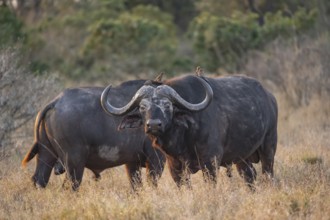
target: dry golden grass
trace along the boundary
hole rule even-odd
[[[192,190],[184,188],[178,189],[172,180],[167,169],[160,180],[158,189],[150,187],[146,184],[138,193],[132,193],[123,166],[103,171],[101,181],[95,182],[90,171],[86,170],[79,192],[74,192],[62,189],[63,176],[52,176],[46,189],[35,189],[30,180],[35,168],[35,160],[29,163],[27,169],[21,169],[20,164],[21,160],[32,144],[32,123],[25,129],[21,129],[14,138],[28,135],[28,139],[16,140],[16,144],[1,149],[0,156],[0,219],[204,219],[281,219],[318,219],[330,220],[330,131],[329,66],[329,43],[327,47],[314,45],[318,50],[312,51],[323,51],[321,55],[312,54],[305,59],[303,51],[295,52],[289,49],[285,52],[279,50],[270,57],[264,55],[270,62],[264,62],[258,58],[250,67],[257,72],[256,76],[275,93],[279,104],[279,140],[274,168],[275,172],[275,180],[271,182],[261,176],[260,164],[256,165],[258,176],[253,193],[235,171],[232,178],[227,177],[223,169],[219,171],[218,182],[215,187],[204,182],[200,172],[192,176]],[[276,84],[276,80],[269,84],[267,80],[271,76],[283,80],[282,84]],[[310,65],[306,60],[315,60],[315,65]],[[269,63],[278,66],[273,68]],[[318,62],[323,58],[322,65]],[[273,70],[279,70],[276,75]],[[305,102],[300,102],[304,96]],[[295,62],[302,65],[293,65]],[[309,48],[312,44],[306,44]]]
[[[224,170],[220,170],[216,187],[204,183],[202,176],[200,172],[192,176],[192,190],[186,189],[178,189],[172,180],[167,169],[160,181],[157,189],[145,185],[138,194],[132,193],[123,167],[109,169],[102,173],[101,181],[95,182],[90,171],[86,170],[79,192],[74,192],[62,189],[63,176],[51,176],[51,180],[46,189],[35,189],[30,181],[35,166],[34,161],[29,163],[27,169],[21,169],[20,161],[32,142],[32,140],[28,140],[23,143],[18,143],[8,157],[0,161],[0,219],[326,219],[330,219],[330,142],[329,138],[330,130],[329,109],[321,115],[315,115],[327,102],[316,101],[308,107],[292,111],[279,96],[280,111],[279,134],[279,142],[275,162],[275,180],[270,182],[261,177],[260,164],[256,165],[258,175],[255,193],[248,189],[235,170],[233,178],[226,177]]]

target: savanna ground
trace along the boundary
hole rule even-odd
[[[247,74],[253,67],[256,72],[255,76],[274,92],[277,98],[279,106],[279,138],[274,166],[275,174],[275,180],[271,182],[261,176],[260,164],[255,165],[258,175],[254,193],[246,186],[235,170],[232,179],[226,176],[224,169],[219,169],[218,182],[215,187],[204,182],[200,172],[192,176],[192,190],[184,188],[178,189],[172,180],[166,167],[158,188],[152,188],[145,183],[143,188],[137,194],[131,192],[124,167],[119,167],[103,171],[101,181],[95,182],[90,171],[86,170],[79,192],[73,192],[62,188],[63,176],[52,176],[46,189],[35,189],[30,180],[35,168],[35,160],[29,163],[26,169],[21,168],[20,162],[32,144],[32,121],[26,126],[19,129],[11,146],[3,147],[0,162],[0,219],[330,219],[330,108],[329,93],[323,89],[329,86],[329,53],[323,54],[312,54],[307,52],[317,48],[323,51],[328,51],[322,43],[308,44],[309,47],[299,50],[281,48],[276,45],[279,51],[273,50],[272,54],[258,54],[246,69]],[[273,77],[283,81],[270,80],[266,73],[273,70]],[[275,73],[283,73],[285,77],[279,76]]]

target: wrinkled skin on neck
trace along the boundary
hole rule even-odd
[[[193,118],[189,114],[185,114],[181,112],[176,114],[176,117],[172,118],[172,122],[165,132],[157,134],[152,133],[148,133],[149,138],[153,141],[153,146],[158,148],[163,151],[168,155],[177,157],[183,160],[188,157],[189,157],[188,152],[188,146],[193,146],[195,134],[197,130],[197,126]]]
[[[196,136],[198,130],[198,126],[191,112],[180,109],[164,98],[160,100],[153,99],[151,103],[150,100],[143,100],[140,104],[140,114],[142,118],[145,131],[153,142],[153,146],[166,153],[171,173],[173,178],[178,185],[181,185],[184,180],[188,178],[182,176],[184,171],[191,173],[197,172],[200,168],[195,150],[191,150],[194,146]],[[148,121],[156,119],[160,119],[161,126],[160,129],[150,129],[150,124],[148,128]]]

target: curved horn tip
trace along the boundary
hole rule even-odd
[[[101,103],[103,103],[103,101],[106,101],[108,94],[112,86],[112,84],[109,84],[103,91],[101,95]]]
[[[112,86],[110,83],[103,91],[101,95],[100,102],[101,100],[101,105],[104,111],[110,114],[110,113],[111,112],[107,111],[107,107],[106,109],[108,102],[107,100],[109,92]]]

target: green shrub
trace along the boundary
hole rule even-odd
[[[25,35],[22,30],[23,26],[23,24],[8,7],[2,6],[0,6],[0,46],[9,46],[23,39],[24,39]]]
[[[175,27],[169,14],[161,12],[157,7],[149,6],[139,6],[128,12],[124,12],[114,19],[103,19],[89,26],[90,33],[82,49],[81,57],[84,59],[93,59],[94,65],[107,71],[114,71],[119,68],[123,71],[133,73],[141,71],[145,69],[155,68],[165,70],[172,64],[176,45]]]
[[[33,68],[48,68],[59,71],[65,75],[72,78],[79,78],[83,77],[87,79],[97,78],[103,75],[109,77],[109,74],[133,73],[155,69],[158,71],[166,71],[173,65],[174,54],[176,47],[176,28],[173,23],[173,19],[171,15],[161,12],[157,7],[147,6],[137,6],[129,11],[125,9],[124,1],[92,1],[79,4],[75,4],[73,9],[64,5],[59,8],[59,14],[42,19],[39,23],[28,31],[32,37],[28,47],[32,49],[30,58],[33,64]]]
[[[204,12],[193,21],[190,27],[189,34],[193,41],[195,50],[201,63],[210,70],[215,70],[220,66],[224,66],[228,69],[231,70],[235,69],[235,66],[241,57],[249,47],[256,45],[259,40],[260,35],[257,23],[255,21],[255,16],[251,13],[248,17],[238,13],[232,18],[214,16],[206,12]]]
[[[92,61],[87,57],[81,57],[80,52],[85,40],[89,33],[87,27],[101,19],[112,19],[118,17],[121,12],[125,9],[123,0],[101,0],[97,1],[83,1],[74,3],[65,1],[57,3],[52,9],[44,8],[44,16],[32,26],[31,24],[28,30],[28,40],[26,44],[30,65],[32,71],[40,73],[46,70],[51,70],[58,71],[64,75],[71,78],[79,78],[88,76],[91,71],[90,69]],[[91,73],[97,75],[97,73]]]
[[[316,20],[317,16],[316,10],[312,10],[308,12],[302,8],[296,12],[292,17],[283,16],[281,12],[273,13],[267,13],[265,17],[265,25],[261,27],[262,39],[262,43],[266,43],[280,36],[285,37],[291,37],[296,36],[311,28],[314,24]]]
[[[218,68],[224,68],[230,72],[234,72],[238,70],[244,57],[249,50],[262,48],[267,43],[279,37],[291,37],[309,29],[313,26],[316,18],[316,11],[314,10],[308,12],[304,9],[300,9],[291,17],[284,16],[281,12],[275,13],[268,13],[265,17],[265,23],[262,27],[257,24],[257,14],[245,14],[238,12],[234,13],[230,18],[217,16],[205,12],[196,17],[191,23],[188,34],[192,40],[194,45],[194,49],[198,58],[198,62],[213,72]]]

